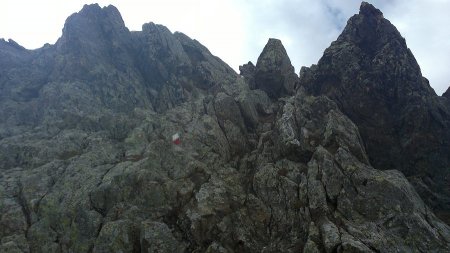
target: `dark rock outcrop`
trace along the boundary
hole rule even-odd
[[[248,63],[241,66],[239,66],[240,75],[243,76],[251,89],[256,89],[255,81],[254,78],[256,70],[256,68],[252,62],[250,60]]]
[[[423,198],[443,217],[450,215],[450,130],[450,112],[429,85],[427,80],[423,78],[417,62],[398,31],[388,20],[384,19],[382,13],[370,4],[362,2],[359,14],[352,17],[338,39],[327,49],[317,65],[302,70],[301,85],[307,87],[308,91],[315,95],[323,94],[334,100],[342,111],[359,127],[372,165],[378,169],[396,169],[402,171],[412,181]]]
[[[444,92],[442,96],[447,98],[450,99],[450,87],[449,87],[446,92]]]
[[[5,120],[0,122],[0,252],[394,252],[450,252],[450,228],[433,213],[401,172],[394,170],[377,170],[372,166],[357,125],[340,110],[340,104],[325,96],[310,96],[304,87],[296,88],[297,78],[280,41],[270,40],[255,67],[250,63],[242,68],[242,78],[198,42],[180,33],[172,33],[163,26],[149,23],[139,32],[128,32],[116,8],[86,5],[81,12],[71,16],[66,23],[63,36],[56,44],[31,51],[24,49],[12,42],[0,41],[0,80],[0,115]],[[180,134],[181,144],[173,144],[171,138],[174,133]],[[314,69],[303,69],[302,75],[310,75]]]
[[[294,71],[294,67],[292,65],[285,49],[280,40],[271,38],[264,48],[257,61],[256,67],[255,68],[251,62],[240,67],[241,75],[247,79],[251,88],[260,89],[266,92],[268,96],[275,99],[281,97],[281,96],[292,95],[298,81],[298,78]]]

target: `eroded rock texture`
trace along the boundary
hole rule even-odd
[[[450,122],[450,111],[441,97],[437,96],[422,75],[419,67],[404,39],[393,25],[385,19],[380,11],[367,3],[362,3],[359,14],[353,16],[338,39],[327,49],[317,65],[302,70],[301,83],[314,95],[322,94],[327,96],[336,102],[341,110],[357,125],[364,140],[371,164],[378,169],[396,169],[402,171],[414,184],[421,195],[439,214],[449,222],[450,208]]]
[[[255,88],[263,90],[272,98],[277,98],[284,95],[292,95],[298,79],[296,74],[285,49],[280,40],[270,38],[258,59],[254,72],[254,76]]]
[[[0,252],[316,252],[446,252],[450,250],[450,228],[438,218],[422,200],[404,175],[396,170],[379,170],[372,167],[374,157],[366,152],[366,141],[351,118],[344,115],[341,103],[320,94],[311,96],[305,87],[300,87],[281,42],[270,39],[255,67],[250,63],[242,68],[244,75],[240,76],[198,42],[159,25],[145,24],[142,32],[128,32],[116,8],[87,5],[79,12],[68,18],[60,41],[34,51],[26,50],[12,41],[0,41],[0,117],[5,120],[0,122]],[[175,132],[181,135],[181,145],[174,145],[170,139]]]

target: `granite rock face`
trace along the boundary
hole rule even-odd
[[[298,78],[294,71],[294,67],[292,65],[285,49],[280,40],[271,38],[267,43],[257,61],[256,67],[255,68],[251,62],[240,67],[241,75],[247,79],[251,88],[260,89],[266,92],[268,96],[275,99],[281,97],[281,96],[292,95],[298,81]]]
[[[62,37],[57,43],[32,51],[26,50],[13,41],[0,41],[0,116],[4,119],[0,124],[0,252],[356,252],[450,252],[450,228],[435,215],[403,174],[396,170],[379,170],[374,167],[359,126],[343,113],[339,103],[326,96],[310,94],[308,87],[297,87],[298,81],[280,41],[270,39],[255,67],[250,63],[241,68],[241,77],[198,42],[180,33],[172,33],[164,26],[148,23],[138,32],[128,32],[115,6],[86,5],[81,11],[68,18]],[[180,135],[181,144],[175,145],[171,139],[174,132]],[[312,70],[304,69],[302,73],[311,74]]]
[[[318,64],[302,70],[301,83],[313,95],[326,95],[337,103],[339,107],[358,127],[364,140],[371,164],[378,169],[396,169],[402,171],[414,184],[421,195],[439,214],[449,222],[450,198],[450,130],[450,111],[443,100],[437,96],[421,73],[420,68],[402,36],[388,20],[384,19],[382,13],[370,4],[363,2],[359,14],[353,16],[338,39],[327,48]]]

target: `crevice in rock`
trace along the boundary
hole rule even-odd
[[[97,183],[97,187],[101,185],[103,182],[103,180],[108,173],[116,166],[114,165],[110,165],[112,166],[107,169],[106,170],[101,176],[99,182]]]
[[[89,201],[91,209],[98,213],[103,217],[101,218],[105,218],[107,215],[107,213],[108,211],[104,209],[97,207],[96,206],[93,200],[92,201],[92,197],[90,193],[89,196]]]
[[[99,236],[103,227],[104,223],[104,221],[102,220],[99,225],[98,227],[94,238],[97,239]],[[95,240],[94,240],[90,243],[91,245],[89,247],[87,252],[90,253],[92,253],[95,246]]]
[[[18,191],[17,196],[14,197],[17,199],[19,205],[21,206],[22,212],[25,218],[27,227],[25,232],[25,236],[27,239],[28,235],[28,231],[32,224],[32,221],[30,208],[23,192],[23,187],[22,183],[19,178],[19,180],[17,182]]]
[[[363,186],[367,186],[368,182],[368,179],[364,179],[362,183]]]

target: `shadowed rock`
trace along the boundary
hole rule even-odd
[[[256,66],[248,64],[241,68],[242,78],[198,42],[180,33],[172,33],[163,26],[148,22],[140,32],[128,32],[115,8],[90,5],[68,19],[63,36],[55,46],[49,45],[37,50],[25,50],[12,42],[0,41],[0,86],[0,242],[0,252],[324,252],[450,252],[450,228],[434,215],[402,173],[395,170],[378,170],[372,167],[357,125],[338,108],[342,104],[324,96],[310,96],[303,86],[295,89],[296,77],[280,41],[270,40]],[[416,183],[428,191],[431,179],[424,178]],[[366,9],[367,13],[382,21],[378,11]],[[306,77],[317,70],[304,68],[301,73]],[[182,142],[176,145],[171,141],[176,132]],[[257,90],[253,86],[259,74],[262,82]]]
[[[255,81],[254,79],[256,68],[252,62],[250,60],[248,63],[241,66],[239,66],[240,75],[243,76],[251,89],[256,89],[255,85]]]
[[[314,95],[323,94],[336,101],[342,111],[357,124],[363,138],[372,165],[379,169],[398,169],[408,176],[424,199],[439,213],[444,212],[443,217],[447,216],[450,209],[450,150],[450,110],[434,92],[426,79],[422,77],[420,68],[402,36],[388,20],[384,19],[381,12],[370,4],[362,2],[359,14],[350,18],[344,30],[337,40],[327,49],[317,65],[302,71],[301,82]]]
[[[281,96],[292,95],[297,82],[297,77],[295,73],[285,49],[280,40],[276,39],[269,39],[269,40],[259,57],[257,63],[254,77],[255,83],[255,88],[263,90],[272,98],[277,98]]]

